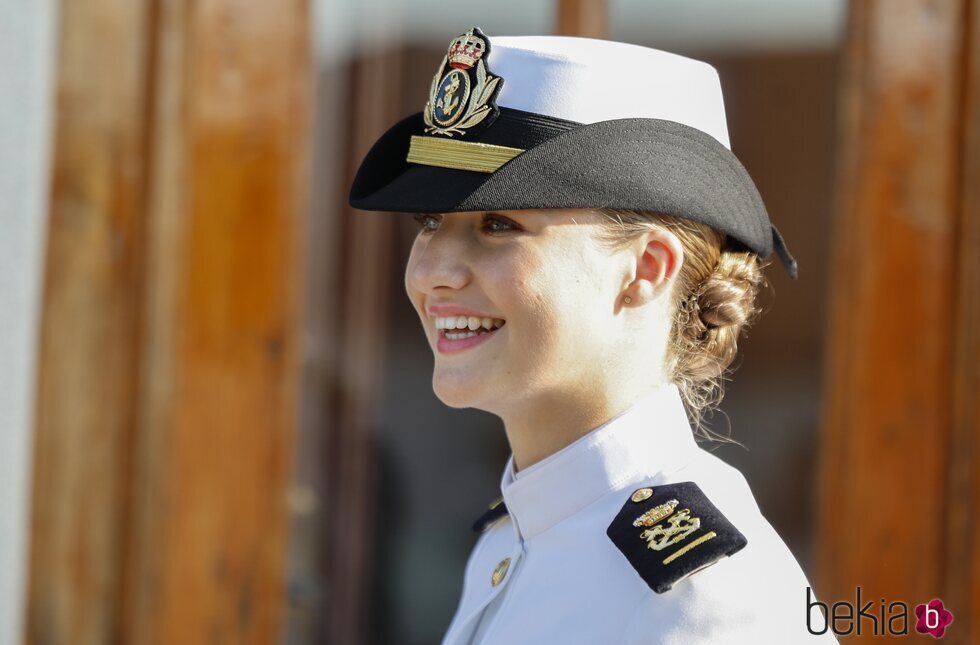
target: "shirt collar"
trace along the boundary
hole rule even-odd
[[[501,481],[501,493],[519,536],[529,539],[543,532],[592,503],[610,491],[625,488],[637,481],[655,476],[667,466],[679,464],[690,450],[697,447],[677,386],[673,384],[665,384],[638,401],[626,411],[594,429],[567,446],[520,472],[518,479],[514,477],[513,454],[508,458]]]

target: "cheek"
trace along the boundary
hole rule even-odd
[[[553,348],[578,335],[581,321],[579,314],[582,293],[573,282],[569,282],[566,268],[554,263],[545,266],[535,267],[525,273],[513,275],[511,281],[500,283],[511,285],[511,308],[519,314],[522,336],[526,340],[527,352],[536,353],[538,349]]]
[[[547,270],[532,260],[525,258],[520,261],[500,265],[492,275],[491,280],[496,292],[495,296],[514,318],[518,319],[522,325],[530,326],[532,331],[550,321],[551,297],[553,285]]]
[[[472,270],[476,289],[486,294],[487,298],[498,308],[503,315],[515,318],[524,318],[533,308],[533,302],[537,300],[536,294],[540,291],[538,276],[540,270],[533,256],[518,249],[509,251],[497,250],[493,253],[475,253],[472,257]]]
[[[545,314],[553,328],[555,341],[569,346],[573,353],[587,354],[590,347],[602,342],[603,335],[608,333],[607,299],[606,288],[600,282],[602,276],[588,269],[586,264],[568,263],[562,266],[556,266],[554,271],[559,274],[553,282],[545,304]]]
[[[412,278],[415,266],[418,260],[418,246],[417,244],[412,247],[410,255],[406,263],[405,273],[403,279],[403,286],[408,297],[411,303],[420,317],[424,317],[422,292],[413,284]]]

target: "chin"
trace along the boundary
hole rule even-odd
[[[438,399],[448,407],[459,409],[470,408],[481,408],[486,394],[486,388],[482,381],[478,382],[465,383],[453,378],[451,374],[440,374],[436,372],[433,376],[432,384],[433,390]]]

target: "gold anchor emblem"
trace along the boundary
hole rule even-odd
[[[639,538],[647,540],[649,549],[660,551],[684,539],[689,535],[700,528],[700,518],[690,516],[690,510],[685,508],[672,515],[667,521],[667,527],[659,524],[642,532]]]
[[[436,104],[443,112],[447,117],[451,117],[456,108],[459,104],[459,98],[454,98],[454,94],[459,88],[460,83],[457,76],[453,74],[450,84],[446,88],[442,97],[438,99]]]

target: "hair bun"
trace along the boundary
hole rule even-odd
[[[764,278],[758,258],[749,252],[722,251],[712,271],[680,306],[687,311],[682,316],[678,330],[684,338],[688,356],[688,375],[698,380],[706,380],[720,376],[731,364],[737,353],[737,342],[740,332],[752,321],[759,311],[755,300]]]
[[[756,314],[755,299],[762,281],[762,273],[757,262],[748,261],[748,252],[722,252],[713,271],[702,283],[697,291],[697,305],[702,322],[708,330],[736,326],[740,328],[749,323]]]

